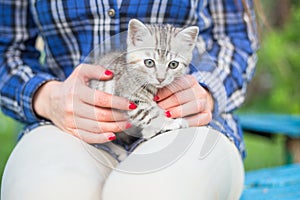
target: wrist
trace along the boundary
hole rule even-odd
[[[208,102],[210,111],[213,113],[214,109],[214,100],[212,95],[207,89],[208,97]]]
[[[201,88],[204,88],[208,94],[208,95],[207,99],[209,108],[212,113],[214,110],[214,100],[212,95],[208,87],[205,83],[200,83],[202,82],[198,83],[203,87]]]
[[[60,82],[56,81],[48,81],[40,86],[40,87],[36,92],[33,98],[33,109],[36,114],[41,117],[46,119],[50,120],[49,109],[51,101],[51,96],[50,96],[53,92],[57,90],[59,85],[60,85]]]

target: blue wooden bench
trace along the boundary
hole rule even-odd
[[[291,164],[293,165],[288,165],[266,169],[264,169],[248,172],[246,174],[245,184],[245,188],[242,196],[240,200],[300,200],[300,164]]]
[[[246,173],[245,186],[241,200],[300,200],[300,163],[296,164],[292,164],[279,167],[270,168],[252,171]],[[300,115],[280,115],[266,114],[262,115],[253,114],[251,115],[239,115],[239,116],[243,130],[251,133],[266,134],[281,134],[287,136],[291,141],[300,137]]]
[[[242,127],[244,131],[260,133],[277,134],[282,134],[288,136],[292,138],[300,138],[300,115],[291,115],[271,114],[240,114],[239,117]]]

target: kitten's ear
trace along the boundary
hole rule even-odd
[[[195,48],[194,47],[197,41],[199,32],[199,28],[196,26],[192,26],[185,28],[178,32],[177,37],[179,37],[181,41],[187,42],[187,45],[191,47],[191,48]]]
[[[128,34],[127,41],[128,45],[137,46],[145,40],[146,36],[148,36],[150,33],[148,29],[143,23],[136,19],[132,19],[129,21],[128,28]]]

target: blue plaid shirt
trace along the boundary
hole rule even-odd
[[[232,112],[241,105],[245,98],[246,87],[253,75],[256,59],[257,40],[252,1],[248,0],[250,16],[245,13],[241,0],[163,0],[159,1],[149,0],[53,0],[49,1],[45,0],[1,0],[0,5],[0,102],[2,112],[34,128],[46,121],[38,117],[33,110],[32,101],[34,94],[41,85],[50,80],[65,80],[77,65],[83,62],[87,55],[105,39],[126,30],[128,22],[131,18],[136,18],[146,23],[168,23],[180,26],[197,25],[200,29],[199,41],[197,46],[202,52],[194,54],[193,66],[190,71],[203,84],[210,90],[215,101],[213,120],[209,125],[223,133],[233,141],[243,157],[245,151],[241,130]],[[36,38],[39,34],[44,39],[46,59],[43,65],[39,62],[39,54],[35,47]],[[206,61],[205,57],[211,57],[211,62]],[[202,55],[204,49],[208,54]]]

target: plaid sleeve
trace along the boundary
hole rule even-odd
[[[244,102],[247,84],[252,78],[255,70],[256,58],[256,51],[258,47],[258,41],[257,37],[253,7],[251,0],[245,1],[249,9],[249,14],[243,7],[241,0],[211,0],[208,4],[206,14],[204,10],[204,15],[209,16],[206,21],[211,23],[211,27],[202,33],[202,44],[206,47],[198,47],[206,50],[206,53],[202,55],[200,63],[201,70],[196,71],[195,73],[199,73],[199,81],[205,84],[212,94],[215,100],[215,114],[219,114],[223,112],[231,112],[240,106]]]
[[[29,10],[28,1],[22,0],[16,0],[12,1],[1,1],[0,4],[0,52],[0,105],[3,112],[8,115],[22,122],[30,123],[35,122],[40,120],[33,111],[32,100],[34,94],[39,87],[41,85],[47,81],[55,79],[56,78],[47,73],[40,72],[39,53],[35,48],[35,42],[37,35],[37,28],[35,27]]]

